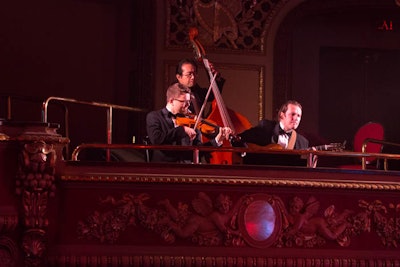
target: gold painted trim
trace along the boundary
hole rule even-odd
[[[117,183],[121,182],[140,183],[161,183],[200,184],[207,184],[230,185],[241,186],[245,185],[254,186],[291,187],[316,188],[343,189],[371,190],[374,191],[396,191],[400,190],[400,183],[375,181],[347,181],[323,179],[316,180],[300,179],[261,177],[257,178],[257,179],[249,177],[218,177],[202,176],[166,175],[152,174],[144,175],[140,174],[112,175],[108,174],[92,173],[94,174],[78,175],[65,175],[61,176],[61,181],[81,181],[106,182]]]
[[[258,102],[258,110],[259,108],[258,115],[258,120],[261,120],[265,118],[264,102],[265,102],[264,83],[265,72],[264,66],[260,66],[259,73],[259,88],[258,97],[259,95]]]

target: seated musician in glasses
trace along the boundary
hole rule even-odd
[[[201,133],[198,129],[194,129],[188,126],[182,125],[178,125],[179,119],[178,117],[188,114],[188,110],[191,102],[191,92],[189,88],[177,83],[175,83],[168,88],[166,94],[166,106],[162,109],[149,112],[146,117],[146,128],[149,139],[152,145],[190,145],[197,146],[201,145],[208,146],[220,146],[225,139],[228,139],[232,132],[229,127],[218,127],[216,137],[207,142],[203,143]],[[193,154],[192,150],[188,151],[154,150],[151,160],[153,162],[181,162],[188,163],[193,161]]]

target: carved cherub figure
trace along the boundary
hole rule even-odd
[[[223,194],[220,194],[217,198],[215,204],[215,208],[216,208],[210,215],[210,219],[221,232],[226,233],[228,232],[228,224],[234,214],[233,215],[234,210],[232,208],[232,202],[228,196]],[[229,229],[231,226],[233,225],[229,225]]]
[[[325,210],[324,217],[315,216],[319,208],[320,204],[314,197],[310,197],[305,205],[303,200],[298,197],[294,197],[289,204],[289,212],[288,217],[291,227],[291,233],[301,232],[303,234],[307,236],[318,234],[330,240],[335,240],[343,233],[347,226],[349,226],[346,220],[351,211],[346,210],[341,213],[336,213],[334,205],[332,205]]]
[[[218,196],[215,205],[215,209],[211,199],[207,194],[200,192],[196,198],[192,200],[192,207],[195,212],[190,214],[185,221],[179,220],[183,216],[180,216],[180,210],[173,207],[168,200],[164,200],[160,204],[164,205],[170,215],[172,220],[168,222],[170,229],[178,236],[182,238],[187,238],[191,237],[193,241],[203,245],[218,245],[222,243],[228,232],[227,224],[233,216],[232,203],[228,196],[222,194]]]

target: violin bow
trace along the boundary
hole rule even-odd
[[[197,116],[194,128],[196,129],[198,125],[198,124],[201,120],[202,114],[204,110],[206,104],[210,93],[211,93],[212,86],[215,81],[216,75],[218,74],[214,74],[209,87],[203,103],[199,112],[198,116]]]

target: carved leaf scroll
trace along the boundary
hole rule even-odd
[[[347,210],[340,211],[332,204],[320,211],[320,202],[312,196],[306,201],[296,196],[285,203],[280,197],[266,194],[258,194],[244,195],[233,202],[228,195],[222,194],[218,195],[215,199],[203,192],[199,192],[193,199],[191,204],[183,201],[176,204],[171,203],[169,199],[159,200],[157,205],[150,206],[145,203],[151,197],[145,193],[137,195],[126,193],[119,199],[110,196],[100,202],[101,206],[106,204],[108,208],[103,211],[94,211],[88,218],[78,223],[78,238],[96,240],[102,243],[117,243],[119,238],[128,227],[139,227],[156,234],[164,241],[166,245],[175,243],[179,239],[186,240],[199,246],[246,246],[262,248],[273,247],[294,247],[311,248],[322,247],[327,243],[336,244],[340,247],[346,247],[351,245],[351,240],[361,235],[372,234],[379,236],[383,247],[396,247],[400,240],[400,205],[391,203],[387,207],[379,200],[371,201],[361,200],[354,206],[354,210]]]

